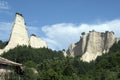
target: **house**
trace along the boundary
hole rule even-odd
[[[6,80],[6,77],[8,80],[11,76],[9,75],[14,74],[12,75],[16,74],[21,75],[23,74],[23,69],[22,64],[17,63],[10,60],[6,59],[2,57],[0,57],[0,80]]]

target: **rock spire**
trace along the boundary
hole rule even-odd
[[[28,34],[26,28],[25,22],[23,17],[22,14],[16,13],[16,15],[15,19],[11,33],[9,40],[9,42],[7,46],[6,45],[5,50],[8,50],[14,48],[18,45],[22,46],[23,45],[29,46],[28,45],[29,39]]]

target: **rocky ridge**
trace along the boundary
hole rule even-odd
[[[2,52],[7,52],[9,50],[14,48],[18,46],[24,46],[22,45],[29,46],[30,44],[31,47],[36,48],[43,48],[43,47],[47,48],[47,46],[46,42],[39,38],[35,36],[31,36],[30,39],[29,39],[27,31],[26,26],[24,19],[25,18],[21,15],[23,14],[17,13],[16,12],[16,16],[15,19],[11,33],[8,44],[6,46],[4,49],[0,49],[0,54],[4,53]]]
[[[81,40],[76,43],[71,44],[68,49],[67,52],[67,56],[73,56],[71,57],[77,56],[81,57],[80,59],[84,61],[90,62],[91,61],[96,59],[98,55],[99,56],[105,53],[107,53],[114,43],[119,41],[119,38],[115,38],[114,32],[110,31],[112,32],[106,31],[105,33],[101,32],[97,32],[93,30],[94,31],[90,31],[87,35],[84,31],[82,34],[82,37],[79,39]]]

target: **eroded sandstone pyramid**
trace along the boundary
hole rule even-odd
[[[14,22],[11,33],[8,44],[7,45],[4,49],[0,49],[0,54],[4,53],[2,52],[7,52],[7,51],[16,47],[19,45],[20,46],[24,46],[22,45],[28,46],[29,45],[34,48],[43,48],[43,47],[47,48],[47,46],[46,42],[41,39],[40,39],[36,37],[31,36],[30,39],[29,39],[26,27],[25,21],[24,20],[24,16],[23,18],[22,14],[16,13],[15,19]]]
[[[76,56],[80,56],[81,58],[81,60],[89,62],[96,59],[96,57],[102,55],[103,53],[107,53],[111,47],[114,43],[115,41],[115,37],[113,32],[106,31],[105,33],[99,32],[97,32],[93,30],[94,31],[90,31],[88,34],[82,33],[82,37],[81,37],[80,41],[74,44],[71,44],[69,48],[68,47],[67,55],[70,56],[74,56],[72,57]]]
[[[43,48],[43,47],[47,48],[47,45],[45,41],[41,39],[36,37],[36,35],[31,35],[30,37],[30,41],[29,42],[31,47],[36,48]]]
[[[24,45],[28,46],[29,44],[28,45],[29,39],[28,34],[26,28],[25,22],[23,17],[22,14],[16,13],[15,21],[14,22],[10,37],[8,45],[5,47],[5,50],[8,50],[14,48],[18,45],[22,45],[20,46]]]

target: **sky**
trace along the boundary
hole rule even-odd
[[[0,40],[7,41],[9,40],[10,34],[13,24],[13,22],[15,17],[15,13],[18,12],[22,14],[23,15],[27,26],[28,34],[35,34],[39,37],[47,42],[49,48],[56,50],[58,50],[67,49],[71,43],[75,43],[80,40],[81,33],[84,32],[88,33],[89,31],[94,29],[95,30],[100,32],[109,31],[114,31],[116,37],[120,37],[120,0],[0,0]]]

